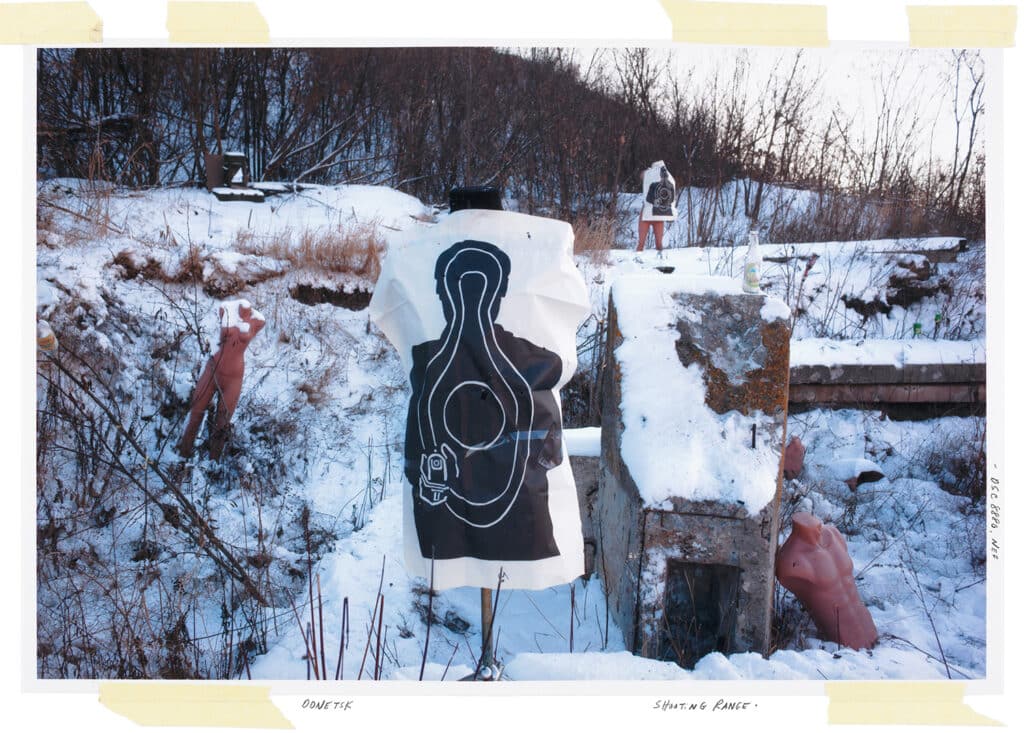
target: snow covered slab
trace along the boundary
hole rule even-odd
[[[219,201],[239,201],[262,202],[264,199],[264,193],[260,190],[249,188],[221,187],[216,187],[210,190]]]
[[[254,182],[250,184],[251,188],[262,192],[268,195],[272,195],[301,191],[304,187],[298,184],[281,182],[262,182]]]
[[[947,262],[955,260],[956,254],[966,249],[966,240],[960,237],[950,237],[917,237],[868,240],[817,242],[765,245],[761,247],[764,258],[770,261],[785,261],[792,258],[806,259],[813,255],[821,257],[836,256],[851,250],[859,250],[872,254],[918,254],[933,262]]]
[[[792,366],[885,365],[900,367],[907,365],[956,364],[984,365],[986,360],[985,342],[981,340],[961,341],[922,339],[902,340],[878,339],[867,339],[844,341],[829,339],[801,339],[792,341],[790,358]]]
[[[762,326],[774,323],[785,331],[788,345],[788,308],[776,298],[742,293],[739,281],[728,278],[674,276],[659,274],[623,276],[613,284],[612,297],[620,343],[615,350],[615,360],[621,371],[621,455],[641,497],[647,506],[669,508],[672,498],[720,501],[742,504],[750,514],[756,514],[776,495],[779,454],[765,439],[775,416],[759,410],[711,409],[707,401],[727,406],[730,389],[744,384],[747,375],[764,369],[770,354],[761,335]],[[706,319],[716,314],[699,310],[700,296],[715,296],[706,302],[729,302],[737,306],[728,320],[743,319],[741,303],[747,304],[746,319],[735,332],[718,334]],[[681,327],[714,344],[707,352],[705,368],[694,362],[684,366],[680,352]],[[784,403],[785,376],[774,380],[777,403]],[[755,426],[763,438],[752,449],[750,439]],[[761,373],[756,382],[762,386],[772,384]],[[710,345],[694,344],[694,356]],[[761,400],[748,389],[746,398]]]
[[[825,339],[794,340],[791,347],[790,402],[797,402],[974,402],[983,401],[986,381],[985,344],[983,340],[955,341],[922,339],[906,340],[869,339],[856,341],[840,341]]]
[[[601,430],[597,427],[567,429],[563,430],[563,438],[569,455],[581,457],[600,457]]]

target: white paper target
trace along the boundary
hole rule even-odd
[[[642,192],[644,199],[643,203],[642,218],[648,221],[674,221],[678,214],[676,205],[677,191],[674,179],[668,171],[663,161],[657,161],[644,172]]]
[[[463,586],[496,587],[501,572],[505,588],[543,588],[573,580],[583,572],[583,546],[576,490],[562,434],[559,391],[576,369],[576,329],[590,311],[587,288],[572,259],[573,231],[565,222],[507,212],[466,209],[453,214],[412,241],[391,246],[370,304],[370,316],[399,351],[412,388],[406,423],[405,448],[404,546],[409,571],[430,578],[432,558],[435,589]]]

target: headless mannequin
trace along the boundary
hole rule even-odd
[[[853,567],[844,538],[834,526],[824,524],[813,515],[801,512],[793,515],[793,532],[779,551],[776,561],[776,574],[781,585],[791,591],[810,613],[821,635],[827,639],[855,649],[870,648],[877,640],[878,634],[870,614],[860,598],[852,574]]]
[[[246,300],[226,302],[218,309],[221,323],[219,348],[209,359],[196,385],[194,392],[189,421],[177,448],[179,454],[187,458],[192,456],[195,441],[205,412],[214,394],[219,395],[215,420],[210,433],[210,457],[217,460],[222,452],[231,418],[237,405],[241,390],[244,372],[244,353],[249,343],[265,325],[263,318]]]
[[[674,219],[674,210],[669,205],[672,201],[659,200],[658,195],[659,187],[668,187],[665,195],[672,199],[675,193],[674,182],[670,181],[667,169],[662,165],[660,172],[660,183],[653,183],[647,192],[645,198],[645,205],[641,207],[639,222],[639,239],[637,251],[642,252],[645,247],[649,231],[653,229],[656,249],[660,253],[663,248],[663,239],[665,223],[664,219],[653,218],[649,219],[645,218],[646,205],[650,205],[652,215],[662,216],[670,212]],[[656,206],[665,208],[661,210]]]

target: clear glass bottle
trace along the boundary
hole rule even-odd
[[[748,249],[744,266],[743,285],[742,287],[744,292],[757,294],[760,293],[760,277],[762,266],[762,260],[759,248],[758,234],[756,230],[749,231],[748,244]]]

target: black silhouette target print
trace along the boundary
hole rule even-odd
[[[510,257],[491,243],[469,240],[456,243],[437,258],[434,276],[446,323],[438,339],[414,345],[410,379],[412,387],[405,442],[405,474],[412,486],[414,519],[423,558],[447,559],[470,557],[486,560],[535,560],[558,555],[548,505],[547,471],[562,462],[561,415],[553,391],[561,376],[562,364],[558,355],[511,333],[496,323],[502,299],[508,288]]]
[[[646,202],[651,205],[651,212],[654,217],[674,217],[673,208],[676,195],[674,183],[669,176],[666,168],[662,166],[659,172],[659,180],[651,183],[647,191]]]

